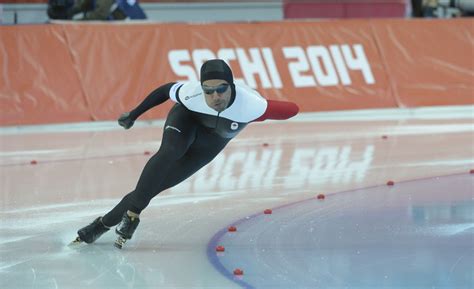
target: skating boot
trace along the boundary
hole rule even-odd
[[[92,243],[98,239],[99,237],[110,229],[110,227],[105,226],[102,222],[102,217],[98,217],[90,224],[82,228],[77,232],[78,236],[70,245],[76,244],[84,242],[88,244]]]
[[[119,235],[117,239],[113,245],[121,250],[123,246],[126,241],[132,238],[132,236],[136,229],[140,221],[140,220],[137,214],[131,213],[134,216],[130,216],[129,213],[125,212],[122,218],[122,220],[118,225],[115,230],[118,235]]]

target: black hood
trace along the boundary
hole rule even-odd
[[[200,73],[200,77],[201,85],[205,81],[211,79],[219,79],[227,81],[229,84],[233,84],[233,74],[230,68],[223,60],[219,59],[213,59],[205,62],[201,67]]]

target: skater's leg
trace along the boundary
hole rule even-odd
[[[182,182],[194,174],[203,167],[210,163],[224,148],[230,140],[222,138],[214,134],[202,133],[198,133],[197,139],[183,157],[173,164],[173,166],[170,170],[170,174],[166,177],[166,181],[159,187],[160,191],[163,191],[176,185]]]
[[[195,145],[193,145],[183,157],[173,163],[170,168],[170,172],[166,177],[166,181],[155,189],[158,193],[172,187],[188,178],[215,158],[220,151],[225,147],[229,140],[209,136],[205,137],[201,137],[200,141]],[[124,197],[111,211],[102,217],[100,221],[107,229],[120,223],[127,213],[128,217],[134,217],[138,219],[138,214],[128,210],[131,207],[130,198],[133,193],[133,191]],[[125,241],[122,238],[121,242],[114,244],[120,248]],[[201,143],[205,140],[206,145],[200,146],[199,143]]]
[[[188,111],[181,106],[175,106],[170,112],[165,123],[162,141],[159,151],[148,161],[143,170],[135,190],[128,194],[108,213],[103,218],[103,222],[108,226],[115,226],[121,221],[125,212],[129,210],[138,214],[145,208],[153,197],[160,192],[160,185],[166,177],[173,163],[183,156],[195,138],[197,124],[192,118]]]
[[[152,198],[161,192],[160,187],[170,173],[170,170],[177,161],[184,155],[195,140],[197,125],[188,112],[183,112],[179,110],[175,113],[171,113],[166,122],[161,145],[159,150],[148,162],[144,168],[135,189],[130,195],[130,205],[129,210],[139,214],[149,203]]]
[[[131,193],[130,193],[123,197],[122,199],[113,209],[103,216],[102,221],[106,226],[111,227],[112,227],[118,224],[121,220],[124,213],[129,209],[130,205],[130,201],[129,201]]]
[[[197,140],[188,150],[185,155],[171,164],[165,179],[156,189],[158,193],[181,182],[193,174],[212,160],[225,146],[228,143],[229,139],[223,139],[214,135],[209,136],[200,140],[205,143],[201,146]],[[115,247],[121,249],[126,241],[131,238],[139,223],[140,222],[138,214],[133,212],[141,212],[141,211],[132,209],[123,214],[122,219],[118,226],[116,228],[116,232],[119,236],[115,242]],[[147,203],[152,199],[150,198]]]
[[[156,188],[156,192],[160,193],[165,190],[178,184],[188,178],[215,158],[217,155],[225,146],[229,141],[229,139],[223,139],[215,135],[203,134],[198,134],[197,139],[182,158],[173,163],[169,170],[169,174],[165,177],[166,181]],[[125,212],[130,209],[130,197],[133,192],[128,194],[108,213],[103,218],[104,224],[110,227],[117,225],[122,219]]]

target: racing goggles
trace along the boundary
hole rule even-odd
[[[204,93],[210,95],[216,92],[219,94],[221,94],[227,91],[227,90],[230,85],[228,84],[221,84],[219,85],[214,87],[202,86],[202,89]]]

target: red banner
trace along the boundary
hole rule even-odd
[[[156,87],[167,82],[197,80],[200,66],[206,60],[212,58],[224,58],[232,68],[237,82],[243,82],[256,89],[264,96],[271,99],[287,99],[298,103],[302,111],[316,111],[456,104],[473,104],[473,33],[471,19],[456,20],[344,20],[340,21],[194,24],[102,24],[81,23],[29,26],[0,26],[0,62],[3,76],[0,80],[0,104],[2,108],[1,125],[116,119],[120,113],[131,109]],[[146,113],[143,118],[164,117],[172,102]]]

